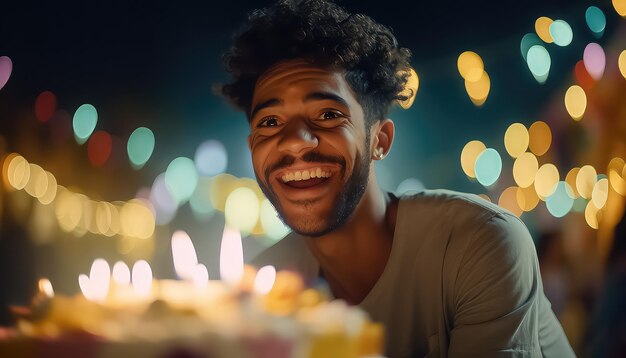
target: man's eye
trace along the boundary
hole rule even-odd
[[[333,119],[338,118],[343,115],[342,114],[337,112],[331,111],[327,111],[321,114],[320,119]]]
[[[257,127],[273,127],[278,126],[279,122],[278,122],[277,118],[273,117],[269,117],[260,121]]]

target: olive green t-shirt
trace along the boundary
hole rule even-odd
[[[372,319],[385,324],[387,336],[386,354],[389,358],[402,357],[474,356],[479,357],[571,357],[575,356],[544,294],[536,252],[532,239],[525,225],[513,214],[474,195],[442,190],[431,190],[400,198],[391,252],[384,271],[367,296],[359,305],[370,314]],[[290,269],[300,271],[307,280],[315,280],[320,272],[318,263],[308,250],[301,237],[293,233],[256,257],[255,264],[273,264],[279,269]]]

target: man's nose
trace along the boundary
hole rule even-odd
[[[293,154],[300,154],[317,147],[319,143],[318,139],[312,129],[308,126],[306,122],[302,120],[291,120],[286,125],[282,132],[282,136],[278,144],[278,150],[284,152],[289,152]]]

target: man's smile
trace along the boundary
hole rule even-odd
[[[279,189],[288,200],[310,200],[322,197],[327,194],[331,189],[332,180],[342,172],[342,168],[333,165],[323,164],[314,164],[308,163],[305,165],[296,165],[276,171],[272,176],[278,184]]]

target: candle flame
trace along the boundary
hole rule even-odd
[[[221,246],[220,255],[220,275],[222,280],[230,284],[235,285],[239,283],[243,275],[244,267],[243,256],[243,252],[240,232],[236,229],[229,227],[227,224],[224,229]]]
[[[192,279],[195,286],[199,288],[204,288],[208,287],[209,278],[208,271],[205,265],[203,264],[199,264],[195,266],[193,273]]]
[[[39,292],[43,293],[46,296],[50,298],[54,297],[54,291],[51,282],[46,278],[41,278],[38,282],[38,284]]]
[[[113,281],[120,285],[130,285],[130,269],[123,261],[119,261],[114,264],[112,272]]]
[[[109,264],[104,259],[98,258],[92,264],[89,277],[83,274],[79,275],[79,286],[84,296],[89,300],[101,302],[105,300],[108,294],[110,282],[110,276],[111,274]]]
[[[172,252],[175,270],[178,276],[183,279],[192,279],[198,263],[195,249],[192,240],[186,232],[182,231],[176,231],[173,235],[171,241]]]
[[[132,285],[136,293],[141,296],[149,296],[151,292],[152,286],[152,271],[149,264],[144,260],[139,260],[133,265],[132,272]]]
[[[276,277],[276,271],[273,265],[269,265],[261,268],[258,272],[255,279],[254,284],[254,288],[255,292],[259,294],[264,295],[270,292],[274,285]]]

